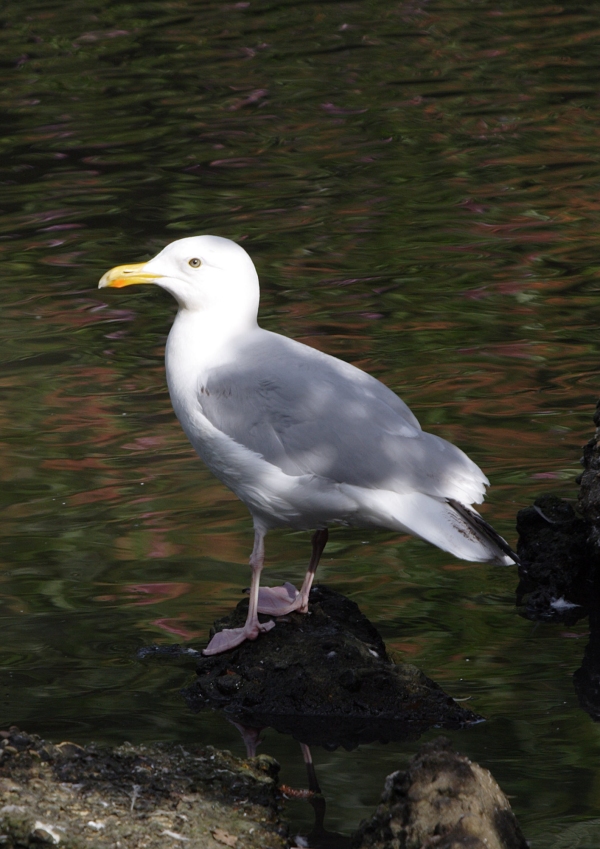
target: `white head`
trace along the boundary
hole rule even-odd
[[[231,322],[244,318],[252,322],[256,321],[259,299],[258,277],[253,262],[243,248],[229,239],[208,235],[180,239],[171,243],[148,262],[114,267],[104,275],[99,282],[99,288],[110,287],[119,288],[134,284],[153,283],[162,287],[174,296],[181,310],[207,312],[226,312]]]

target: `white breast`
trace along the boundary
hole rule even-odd
[[[214,427],[202,413],[201,392],[211,370],[229,359],[231,350],[221,333],[217,334],[198,314],[179,311],[168,338],[165,357],[167,381],[173,407],[182,427],[193,447],[210,470],[245,503],[253,516],[260,519],[265,528],[284,526],[309,529],[332,522],[351,523],[358,505],[340,486],[312,475],[291,476]]]

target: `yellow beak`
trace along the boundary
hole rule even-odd
[[[136,264],[122,265],[113,268],[104,274],[99,282],[99,288],[111,287],[114,288],[120,288],[131,285],[138,284],[151,283],[164,275],[144,271],[147,263],[138,263]]]

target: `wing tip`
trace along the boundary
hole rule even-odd
[[[497,565],[520,566],[520,561],[518,556],[500,534],[475,511],[460,502],[449,498],[446,503],[476,532],[480,540],[486,544],[491,554],[489,561]]]

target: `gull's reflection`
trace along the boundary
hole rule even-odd
[[[296,846],[305,849],[346,849],[350,846],[351,838],[325,829],[326,800],[321,791],[312,757],[310,747],[303,743],[299,743],[303,759],[306,766],[308,789],[293,788],[283,785],[281,789],[285,797],[298,800],[302,799],[307,801],[314,810],[314,827],[307,836],[295,836]],[[255,757],[258,745],[263,741],[260,735],[263,729],[247,726],[233,720],[227,719],[239,732],[245,745],[247,757]]]
[[[308,779],[308,787],[311,794],[306,798],[314,811],[315,818],[313,830],[304,838],[296,838],[297,844],[306,846],[312,849],[346,849],[350,846],[351,838],[335,832],[327,831],[324,825],[326,809],[326,802],[319,785],[310,749],[307,745],[301,743],[300,746],[306,766]]]
[[[247,726],[237,722],[230,718],[227,719],[239,732],[245,745],[247,758],[251,758],[256,757],[258,747],[262,741],[260,734],[263,729]]]

